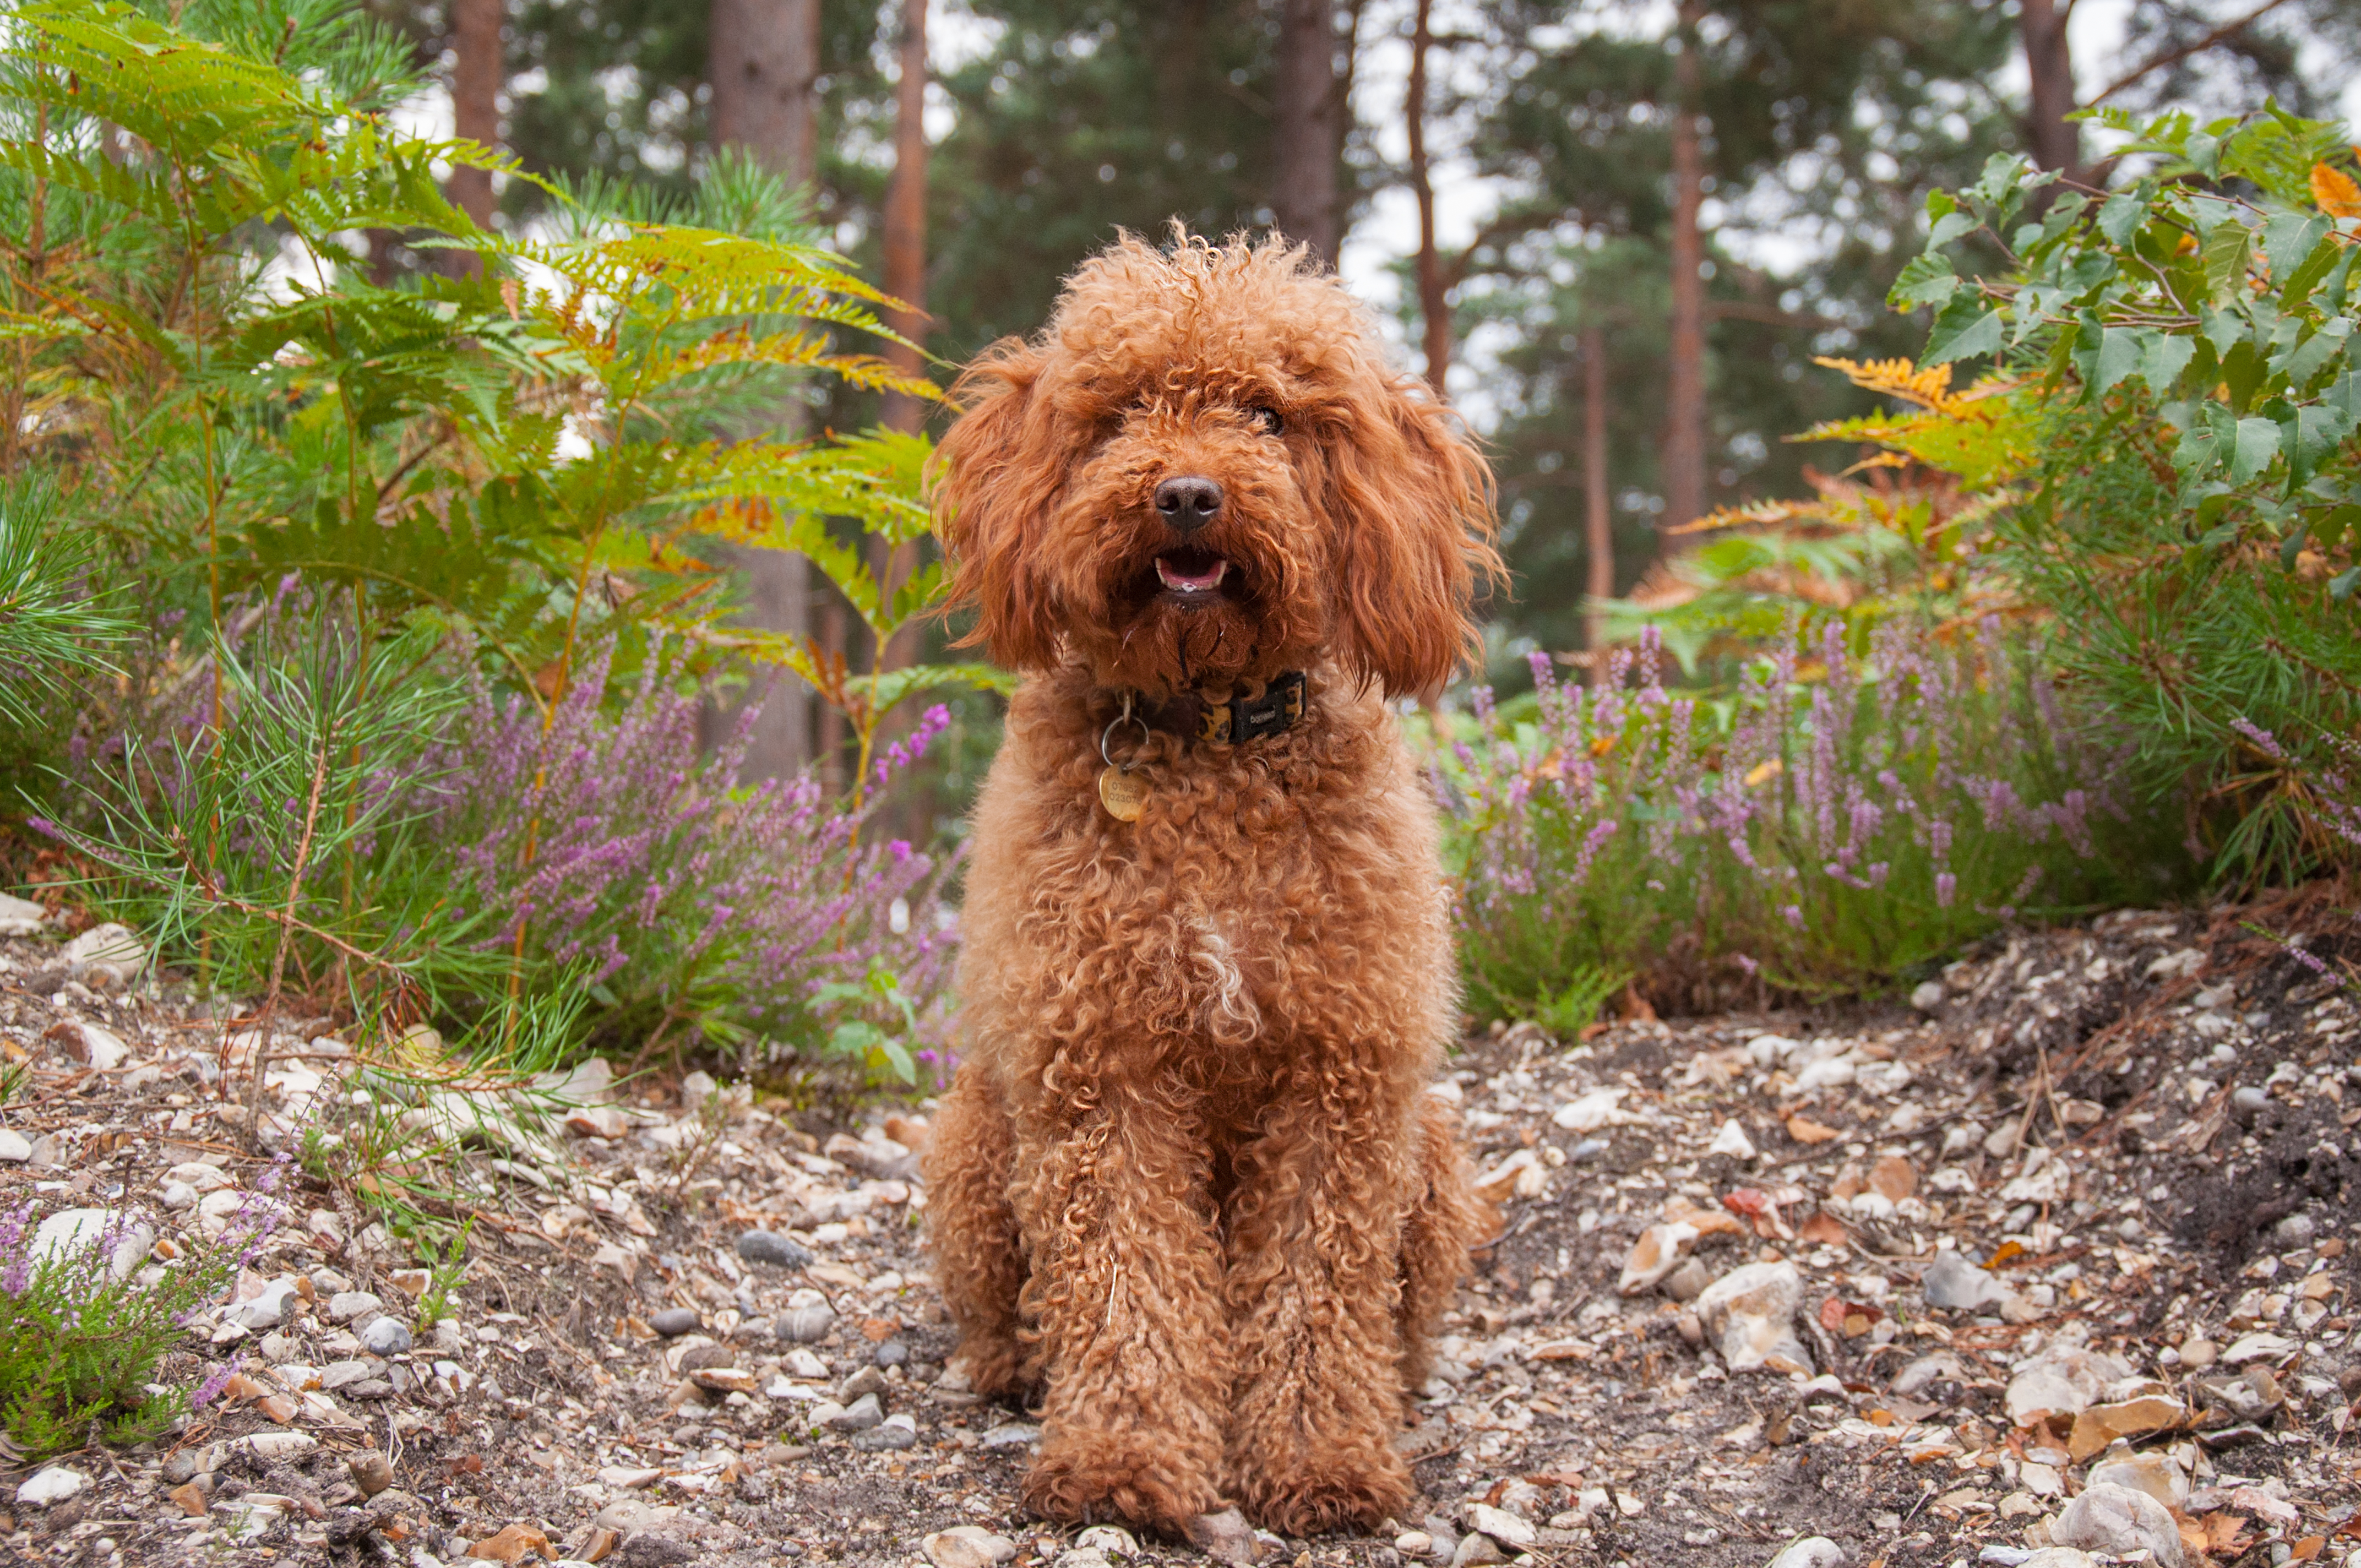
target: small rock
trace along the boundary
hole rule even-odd
[[[48,916],[46,909],[39,904],[0,893],[0,937],[36,937],[43,931]]]
[[[1140,1549],[1137,1541],[1129,1531],[1118,1526],[1098,1525],[1083,1530],[1074,1541],[1075,1549],[1092,1551],[1128,1557],[1138,1555]]]
[[[99,1025],[84,1023],[79,1026],[80,1049],[76,1054],[87,1067],[99,1071],[111,1071],[120,1068],[129,1056],[129,1047],[118,1036]]]
[[[90,1485],[89,1477],[61,1465],[50,1465],[36,1471],[16,1489],[15,1497],[19,1504],[35,1507],[48,1507],[77,1496]]]
[[[176,1486],[192,1480],[200,1472],[198,1451],[183,1450],[169,1456],[159,1467],[159,1479],[169,1486]]]
[[[631,1124],[629,1114],[618,1107],[608,1105],[586,1105],[572,1110],[566,1116],[564,1124],[568,1133],[580,1137],[596,1137],[610,1140],[620,1138],[630,1130]]]
[[[877,1366],[883,1368],[906,1365],[910,1358],[909,1347],[905,1341],[890,1338],[880,1343],[873,1353],[873,1360]]]
[[[1967,1261],[1953,1248],[1939,1249],[1921,1280],[1921,1292],[1927,1306],[1943,1310],[1973,1311],[1999,1305],[2010,1296],[2006,1287],[1990,1272]]]
[[[983,1528],[970,1525],[955,1527],[926,1536],[920,1548],[934,1568],[992,1568],[1015,1557],[1017,1549],[1015,1542]]]
[[[136,935],[121,924],[106,923],[93,927],[67,942],[57,955],[84,982],[96,988],[119,987],[127,983],[144,969],[148,958],[146,947]]]
[[[862,1395],[849,1407],[843,1407],[823,1423],[832,1430],[848,1432],[864,1431],[879,1425],[884,1418],[877,1395],[871,1393]],[[823,1424],[818,1420],[816,1412],[814,1424]]]
[[[2050,1527],[2050,1540],[2059,1545],[2119,1555],[2145,1548],[2163,1568],[2181,1568],[2185,1559],[2178,1530],[2168,1508],[2144,1492],[2113,1485],[2093,1484],[2074,1498]]]
[[[258,1296],[231,1304],[222,1314],[225,1321],[252,1331],[276,1328],[293,1315],[291,1304],[297,1298],[297,1287],[291,1279],[279,1279],[267,1284]]]
[[[2075,1415],[2100,1399],[2109,1386],[2130,1375],[2129,1365],[2112,1354],[2094,1354],[2076,1346],[2058,1344],[2018,1365],[2003,1398],[2011,1423],[2026,1427],[2051,1417]]]
[[[1909,999],[1911,1006],[1918,1012],[1932,1014],[1938,1011],[1946,998],[1946,989],[1940,981],[1929,980],[1921,982],[1914,989]]]
[[[980,1445],[987,1450],[1029,1447],[1039,1440],[1041,1431],[1036,1424],[1011,1422],[994,1427],[985,1432],[980,1440]]]
[[[2189,1371],[2202,1370],[2213,1365],[2219,1355],[2219,1347],[2211,1341],[2199,1336],[2182,1341],[2179,1348],[2182,1366]]]
[[[2145,1493],[2169,1509],[2183,1507],[2189,1499],[2190,1485],[2187,1474],[2162,1453],[2150,1452],[2103,1461],[2092,1466],[2086,1483],[2091,1486],[2112,1485]]]
[[[1725,1120],[1706,1152],[1709,1155],[1719,1155],[1748,1161],[1757,1158],[1758,1151],[1743,1127],[1735,1118]]]
[[[2249,1361],[2267,1359],[2276,1361],[2293,1354],[2301,1347],[2298,1342],[2284,1336],[2265,1332],[2247,1334],[2234,1342],[2222,1354],[2221,1360],[2227,1365],[2238,1365]]]
[[[1410,1530],[1396,1536],[1393,1543],[1397,1551],[1407,1556],[1423,1557],[1431,1553],[1434,1544],[1433,1538],[1422,1530]]]
[[[166,1492],[167,1499],[180,1508],[188,1517],[203,1519],[208,1514],[214,1485],[211,1475],[200,1475]]]
[[[1075,1546],[1060,1552],[1050,1568],[1115,1568],[1113,1560],[1102,1549]]]
[[[1848,1560],[1845,1552],[1837,1543],[1824,1537],[1813,1536],[1795,1541],[1784,1548],[1771,1560],[1769,1568],[1843,1568]]]
[[[1662,1290],[1675,1301],[1688,1302],[1695,1301],[1710,1284],[1713,1277],[1710,1270],[1701,1259],[1692,1256],[1685,1261],[1661,1282]],[[1694,1313],[1684,1313],[1683,1318],[1691,1323],[1695,1322]],[[1692,1344],[1702,1343],[1701,1332]],[[1682,1330],[1685,1340],[1689,1335],[1685,1325]]]
[[[159,1190],[159,1202],[169,1212],[181,1212],[196,1207],[201,1196],[191,1184],[179,1181],[166,1181]],[[16,1135],[0,1131],[0,1159],[7,1158],[5,1140]]]
[[[766,1230],[752,1230],[740,1235],[735,1245],[739,1256],[749,1262],[800,1268],[814,1261],[809,1250],[789,1237]]]
[[[359,1337],[364,1347],[374,1355],[387,1357],[406,1353],[412,1348],[414,1342],[411,1330],[397,1318],[389,1315],[374,1319],[362,1329]]]
[[[327,1315],[332,1321],[342,1323],[349,1322],[370,1312],[381,1310],[384,1305],[378,1296],[368,1291],[348,1290],[333,1294],[328,1303]]]
[[[30,1159],[32,1149],[31,1142],[13,1129],[0,1128],[0,1163],[25,1163]],[[190,1201],[194,1201],[192,1194]]]
[[[254,1433],[236,1440],[232,1446],[242,1449],[260,1459],[291,1461],[310,1453],[318,1447],[318,1441],[308,1434],[290,1431],[266,1431]]]
[[[87,1252],[112,1237],[108,1265],[110,1273],[118,1280],[127,1278],[146,1259],[156,1240],[153,1229],[137,1221],[127,1221],[115,1211],[94,1208],[64,1209],[41,1220],[30,1245],[29,1255],[35,1262]],[[284,1288],[291,1292],[293,1286],[290,1280]]]
[[[1234,1508],[1193,1516],[1184,1523],[1183,1531],[1190,1542],[1207,1556],[1234,1568],[1254,1568],[1257,1556],[1254,1533],[1238,1510]]]
[[[794,1307],[780,1314],[776,1321],[778,1338],[798,1343],[814,1343],[828,1336],[835,1321],[835,1313],[826,1306]]]
[[[1619,1282],[1619,1293],[1631,1296],[1653,1287],[1673,1273],[1689,1255],[1689,1250],[1701,1234],[1696,1226],[1682,1222],[1667,1222],[1648,1225],[1635,1242],[1624,1264]]]
[[[697,1554],[692,1547],[670,1535],[653,1532],[642,1532],[626,1539],[619,1555],[619,1561],[627,1568],[664,1568],[668,1565],[691,1562]]]
[[[886,1387],[885,1379],[874,1366],[861,1368],[844,1380],[838,1389],[838,1398],[841,1401],[852,1401],[866,1394],[882,1395]]]
[[[674,1307],[656,1312],[649,1320],[650,1326],[659,1334],[668,1339],[693,1332],[700,1326],[701,1317],[696,1310],[685,1307]]]
[[[1716,1281],[1696,1299],[1695,1310],[1730,1372],[1765,1368],[1783,1373],[1813,1372],[1809,1355],[1795,1336],[1792,1320],[1802,1297],[1802,1278],[1794,1263],[1744,1265]]]
[[[1474,1503],[1467,1506],[1466,1519],[1471,1530],[1489,1537],[1500,1545],[1521,1551],[1532,1546],[1538,1539],[1537,1530],[1531,1523],[1502,1509],[1480,1503]]]
[[[915,1419],[906,1412],[887,1417],[874,1428],[856,1432],[851,1445],[860,1452],[898,1452],[914,1448],[918,1439]],[[845,1412],[848,1419],[859,1409]]]
[[[1481,1533],[1471,1533],[1461,1539],[1451,1559],[1451,1568],[1472,1568],[1476,1565],[1500,1563],[1507,1561],[1500,1548],[1490,1537]]]
[[[390,1463],[384,1454],[373,1449],[357,1452],[346,1462],[354,1482],[364,1497],[374,1497],[393,1484],[394,1475]]]

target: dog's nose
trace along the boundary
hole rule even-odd
[[[1155,489],[1155,505],[1165,521],[1179,533],[1191,533],[1215,519],[1223,504],[1223,490],[1217,482],[1200,477],[1184,477],[1164,479]]]

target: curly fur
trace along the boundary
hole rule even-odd
[[[1474,582],[1494,568],[1488,471],[1423,384],[1389,369],[1371,322],[1340,285],[1284,243],[1212,245],[1179,233],[1164,252],[1128,236],[1075,273],[1042,335],[987,350],[961,383],[968,408],[943,443],[936,503],[957,599],[978,610],[977,640],[1026,675],[976,812],[960,982],[971,1041],[929,1144],[930,1215],[939,1279],[979,1391],[1042,1398],[1045,1432],[1024,1492],[1041,1514],[1176,1528],[1232,1501],[1265,1525],[1293,1532],[1373,1523],[1407,1507],[1412,1484],[1393,1442],[1437,1322],[1490,1218],[1470,1190],[1447,1104],[1426,1091],[1455,1025],[1456,999],[1433,808],[1385,699],[1439,686],[1471,643]],[[1124,700],[1247,693],[1290,669],[1308,672],[1306,716],[1284,734],[1232,746],[1123,732],[1150,797],[1137,822],[1119,822],[1099,805],[1100,737]],[[1161,593],[1153,563],[1179,543],[1152,502],[1159,480],[1187,474],[1219,482],[1221,515],[1191,541],[1231,564],[1218,596]]]

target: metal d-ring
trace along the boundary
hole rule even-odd
[[[1121,773],[1127,774],[1137,760],[1120,764],[1115,762],[1110,755],[1109,747],[1112,736],[1118,728],[1127,721],[1137,724],[1142,732],[1144,745],[1152,736],[1152,730],[1144,718],[1136,717],[1133,712],[1134,695],[1127,692],[1124,696],[1122,711],[1102,732],[1100,746],[1103,762]]]

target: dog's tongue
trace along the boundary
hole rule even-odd
[[[1217,587],[1225,575],[1228,564],[1224,558],[1213,557],[1208,564],[1199,566],[1182,564],[1169,556],[1159,556],[1155,563],[1159,580],[1166,588],[1182,592],[1208,592]]]

